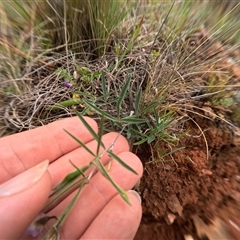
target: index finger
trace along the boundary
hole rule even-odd
[[[64,130],[65,129],[71,133],[83,142],[86,143],[92,140],[92,136],[77,116],[56,121],[47,125],[35,129],[20,133],[5,137],[0,139],[0,178],[0,183],[6,181],[16,175],[37,164],[46,159],[47,159],[51,162],[71,151],[79,147],[79,144],[67,134]],[[93,119],[85,117],[88,123],[96,133],[97,131],[97,124]]]

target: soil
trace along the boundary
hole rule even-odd
[[[185,122],[183,128],[189,132],[180,140],[177,147],[185,147],[173,154],[150,163],[152,154],[151,146],[147,146],[138,153],[143,162],[145,171],[141,180],[138,190],[142,198],[143,214],[142,220],[140,226],[134,240],[150,239],[153,240],[198,240],[202,239],[206,240],[227,239],[240,239],[240,127],[239,119],[240,117],[240,103],[235,109],[235,116],[231,113],[231,109],[220,106],[213,107],[204,102],[199,101],[197,104],[198,114],[191,116],[189,121]],[[239,64],[240,54],[240,50],[230,53],[227,46],[224,46],[218,42],[213,41],[212,45],[206,47],[210,52],[221,49],[222,53],[226,53],[219,62],[219,66],[229,72],[234,77],[230,80],[235,84],[240,82],[240,68]],[[204,39],[205,33],[202,28],[191,42],[197,43],[199,42],[196,38]],[[158,147],[159,151],[169,149],[169,145],[165,143],[160,143]],[[231,59],[235,59],[237,64],[229,64]],[[201,54],[198,54],[199,62],[202,62]],[[232,125],[227,123],[227,121],[235,123]],[[208,52],[202,51],[206,55]],[[221,117],[213,117],[217,115]]]
[[[174,153],[171,157],[149,164],[151,153],[146,145],[146,149],[138,154],[144,163],[145,171],[138,190],[142,198],[143,212],[143,216],[142,221],[136,236],[134,240],[147,239],[169,240],[196,239],[240,239],[240,221],[239,217],[240,211],[240,133],[239,128],[233,128],[221,121],[217,121],[209,120],[203,117],[196,119],[198,126],[193,122],[189,121],[185,124],[189,130],[188,134],[180,140],[179,147],[185,146],[185,148]],[[159,144],[160,149],[166,147],[165,144]],[[201,133],[199,127],[204,131],[205,139]],[[208,151],[206,150],[206,140],[208,147]]]

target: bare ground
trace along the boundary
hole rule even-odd
[[[185,146],[185,149],[178,151],[170,158],[155,163],[147,164],[151,154],[146,150],[138,153],[145,163],[145,171],[139,189],[141,195],[143,200],[143,218],[135,240],[146,239],[176,240],[189,239],[200,239],[205,236],[205,239],[240,239],[240,233],[239,208],[240,196],[240,136],[237,132],[239,129],[232,130],[229,126],[220,121],[211,121],[200,117],[196,120],[204,132],[208,145],[208,155],[207,157],[206,143],[200,132],[198,127],[192,122],[188,122],[186,128],[190,129],[189,134],[179,142],[179,146]]]

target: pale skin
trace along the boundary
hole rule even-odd
[[[43,127],[6,137],[0,139],[0,184],[5,183],[22,173],[47,159],[49,160],[49,165],[38,180],[29,186],[8,196],[1,196],[1,184],[0,188],[0,239],[4,239],[31,238],[26,236],[25,231],[47,202],[52,189],[74,168],[69,162],[70,160],[80,167],[91,161],[93,157],[77,144],[78,143],[65,133],[63,129],[67,130],[82,141],[94,152],[97,147],[97,143],[88,131],[77,117],[60,120]],[[109,165],[109,158],[106,153],[102,158],[103,163],[107,166],[111,176],[127,193],[132,206],[125,203],[113,187],[100,173],[96,173],[85,187],[79,200],[63,225],[61,232],[61,239],[133,239],[140,223],[142,213],[141,204],[135,195],[130,191],[139,180],[142,175],[143,169],[141,162],[138,157],[129,151],[129,146],[126,139],[120,135],[114,146],[113,152],[136,171],[138,175],[134,174],[123,167],[117,161],[111,161],[111,165]],[[74,193],[68,196],[58,205],[46,214],[50,216],[58,216],[67,205]],[[110,146],[119,134],[115,133],[109,133],[103,136],[103,142],[105,146]],[[97,133],[98,126],[95,121],[90,118],[85,119]],[[51,220],[48,225],[54,224],[54,220]],[[16,181],[15,186],[21,181]]]

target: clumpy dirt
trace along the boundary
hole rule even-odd
[[[170,157],[160,161],[148,164],[151,154],[149,149],[147,148],[138,153],[144,164],[145,171],[138,190],[142,198],[143,212],[143,216],[142,221],[136,236],[134,240],[147,239],[169,240],[196,239],[240,239],[240,205],[240,146],[237,132],[239,129],[234,129],[222,121],[215,121],[200,117],[197,120],[199,126],[189,120],[186,124],[186,128],[190,129],[187,135],[179,141],[179,147],[185,146],[185,148],[176,152]],[[205,140],[201,133],[199,127],[204,131]],[[159,149],[164,148],[164,144],[160,144]]]

